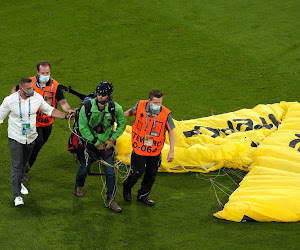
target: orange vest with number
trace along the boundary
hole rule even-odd
[[[39,88],[37,85],[36,81],[36,77],[31,77],[30,79],[32,80],[34,91],[40,94],[49,105],[55,108],[57,107],[56,94],[57,88],[59,84],[57,81],[51,78],[51,82],[50,86],[43,87],[43,89]],[[54,118],[46,115],[40,110],[38,110],[36,114],[37,114],[36,121],[36,127],[46,127],[52,124],[54,120]]]
[[[151,117],[146,115],[146,104],[149,102],[146,100],[141,100],[138,104],[136,114],[136,118],[134,123],[132,127],[132,144],[133,150],[136,154],[144,156],[155,156],[159,155],[164,145],[166,128],[167,117],[172,112],[163,106],[159,114],[155,117]],[[156,132],[156,136],[150,136],[153,141],[152,146],[148,146],[144,144],[145,140],[145,137],[150,135],[152,131]],[[153,125],[155,119],[155,126],[154,131],[153,129]],[[146,116],[147,118],[147,129],[146,126]]]

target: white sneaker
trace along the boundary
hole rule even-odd
[[[24,205],[24,202],[22,197],[20,196],[19,196],[15,198],[14,203],[15,201],[15,206]]]
[[[28,194],[29,192],[27,188],[21,183],[21,194]]]

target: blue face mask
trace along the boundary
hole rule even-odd
[[[40,74],[39,79],[41,82],[48,82],[50,78],[50,75],[47,76],[41,75]]]
[[[159,111],[161,107],[162,106],[160,106],[153,104],[152,105],[152,110],[155,111]]]

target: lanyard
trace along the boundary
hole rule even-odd
[[[20,117],[22,120],[22,116],[21,103],[21,95],[19,90],[19,109]],[[30,121],[31,110],[31,106],[30,97],[29,99],[29,111],[28,116]]]
[[[156,130],[155,129],[156,117],[158,115],[155,114],[153,125],[152,127],[152,131]],[[147,131],[147,124],[148,116],[148,112],[146,112],[146,118],[145,131]]]

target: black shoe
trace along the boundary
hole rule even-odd
[[[154,201],[151,200],[146,197],[147,198],[143,198],[141,199],[137,198],[137,201],[141,202],[147,205],[148,206],[154,206],[155,205]]]
[[[131,202],[132,198],[131,197],[131,191],[126,190],[123,186],[123,196],[125,201],[130,202]]]

